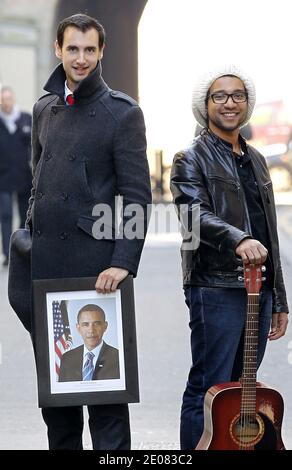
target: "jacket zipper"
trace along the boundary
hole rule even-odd
[[[267,184],[263,185],[263,186],[265,190],[265,194],[267,202],[270,204],[271,201],[270,200],[268,192],[269,189],[268,188],[270,184],[271,183]]]
[[[272,239],[271,235],[272,233],[270,225],[269,218],[267,217],[267,213],[264,201],[264,198],[261,190],[261,186],[259,184],[259,178],[258,178],[256,161],[255,159],[255,163],[252,159],[251,162],[256,180],[258,185],[258,188],[261,198],[264,211],[267,225],[269,234],[270,246],[271,246],[272,256],[270,257],[272,261],[274,278],[273,281],[273,286],[275,290],[276,278],[275,263],[274,259],[274,255],[272,247]],[[270,203],[270,199],[268,195],[268,184],[263,185],[263,186],[265,190],[265,194],[267,202]]]
[[[236,166],[235,161],[233,156],[227,155],[230,156],[232,159],[232,164],[234,172],[235,175],[237,179],[235,184],[237,184],[238,200],[240,200],[240,195],[241,185],[238,173]],[[252,235],[250,220],[249,215],[247,208],[247,205],[244,190],[241,191],[243,199],[243,204],[246,218],[248,227],[248,232]]]

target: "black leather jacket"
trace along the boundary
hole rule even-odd
[[[193,249],[181,250],[182,258],[183,280],[184,287],[190,285],[217,287],[243,287],[242,263],[235,253],[236,246],[244,239],[251,236],[249,216],[244,192],[237,172],[236,163],[230,146],[209,130],[204,130],[189,148],[176,154],[173,162],[171,176],[171,191],[179,213],[182,204],[187,206],[190,215],[194,210],[195,206],[199,204],[200,244]],[[247,145],[262,201],[266,217],[269,234],[274,275],[273,286],[273,312],[288,312],[285,288],[283,279],[280,259],[275,206],[272,185],[264,157],[254,148]]]

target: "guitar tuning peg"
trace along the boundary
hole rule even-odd
[[[262,277],[261,280],[264,281],[266,280],[266,277]]]
[[[266,267],[264,265],[261,267],[261,271],[264,272],[266,271]]]
[[[239,266],[238,265],[237,270],[242,272],[244,270],[243,266]]]
[[[238,281],[242,281],[245,279],[241,276],[238,276]]]

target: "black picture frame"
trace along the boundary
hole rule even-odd
[[[139,403],[139,389],[136,332],[134,298],[133,277],[129,275],[125,280],[120,283],[116,292],[111,294],[98,294],[95,289],[96,278],[73,278],[37,280],[33,281],[33,303],[34,343],[37,371],[38,395],[38,403],[40,408],[47,407],[93,405],[123,403]],[[112,325],[111,339],[115,348],[118,352],[119,370],[118,376],[101,379],[94,379],[84,382],[81,377],[60,382],[61,374],[60,368],[63,354],[67,353],[66,348],[73,349],[77,352],[76,339],[74,344],[73,337],[77,335],[72,326],[74,317],[78,309],[83,304],[93,303],[100,306],[112,320],[108,322],[108,331]],[[62,353],[60,358],[60,348],[63,348]]]

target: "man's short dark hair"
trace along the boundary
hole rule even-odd
[[[59,23],[57,31],[57,40],[58,44],[62,49],[64,38],[64,33],[67,27],[74,27],[78,29],[84,33],[93,28],[98,32],[99,38],[99,49],[103,48],[105,41],[105,31],[102,25],[94,18],[82,13],[78,13],[64,19]]]
[[[80,309],[77,316],[77,322],[79,325],[79,320],[82,313],[82,312],[87,311],[94,312],[96,311],[100,313],[103,321],[106,321],[105,313],[103,309],[97,305],[95,304],[87,304]]]

